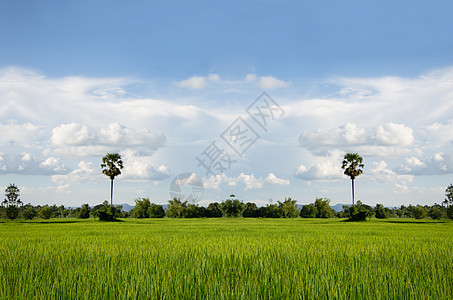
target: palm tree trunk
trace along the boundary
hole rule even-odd
[[[113,200],[112,202],[113,198],[113,179],[111,179],[111,196],[110,194],[111,202],[111,206],[113,206]]]
[[[354,194],[354,179],[352,179],[352,200],[354,206],[355,195]]]

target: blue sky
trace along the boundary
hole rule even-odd
[[[2,104],[0,111],[0,186],[4,188],[14,181],[21,189],[23,202],[37,204],[51,203],[68,205],[97,204],[108,198],[108,179],[100,173],[99,165],[104,152],[120,152],[125,160],[125,171],[115,182],[115,203],[132,203],[136,197],[148,197],[156,203],[166,203],[171,180],[180,173],[193,172],[201,176],[206,188],[201,204],[224,199],[232,192],[243,200],[266,204],[290,196],[302,203],[311,203],[317,197],[328,197],[335,203],[350,203],[350,181],[338,169],[345,152],[359,152],[365,159],[365,173],[357,180],[357,198],[369,204],[399,205],[412,203],[429,204],[442,202],[445,187],[452,182],[453,164],[453,38],[452,3],[448,1],[378,1],[230,1],[226,2],[136,1],[132,4],[119,1],[2,1],[0,5],[0,92]],[[284,111],[284,116],[273,119],[266,131],[255,128],[260,137],[224,174],[206,175],[195,159],[214,141],[222,142],[221,135],[238,117],[255,126],[245,109],[265,90]]]

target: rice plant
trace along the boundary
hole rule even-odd
[[[363,223],[351,223],[338,220],[294,219],[128,219],[118,223],[104,223],[87,220],[71,220],[67,223],[6,221],[0,224],[0,299],[314,299],[453,299],[453,222],[379,220]]]

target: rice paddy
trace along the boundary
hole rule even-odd
[[[0,299],[365,299],[453,299],[453,222],[420,221],[400,219],[374,220],[358,223],[345,222],[338,219],[164,219],[126,219],[121,222],[107,223],[90,220],[6,221],[0,224]]]

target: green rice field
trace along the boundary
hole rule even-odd
[[[26,221],[0,221],[0,299],[453,299],[453,222],[405,219],[372,220],[358,223],[345,222],[339,219],[165,219],[126,219],[120,222],[108,223],[91,220],[62,219]]]

